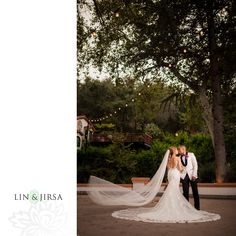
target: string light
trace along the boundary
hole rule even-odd
[[[113,114],[118,114],[117,113],[116,109],[115,112],[114,110],[112,115],[112,113],[109,113],[109,115],[107,115],[98,119],[92,119],[91,122],[96,122],[108,119],[108,118],[113,116]],[[135,100],[137,99],[133,98],[132,97],[131,102],[135,102]],[[118,111],[121,111],[122,109],[122,107],[118,107]],[[139,91],[138,96],[140,96],[143,94],[140,92]],[[125,105],[125,107],[128,107],[129,106],[127,102]],[[147,85],[148,89],[150,86],[151,85]]]
[[[202,31],[200,31],[200,36],[203,36],[204,34],[204,32]]]
[[[114,14],[116,15],[114,16],[119,17],[119,13],[118,12]]]
[[[185,49],[182,51],[185,53],[188,51]]]
[[[94,31],[90,34],[94,37],[98,36],[96,35],[98,34]]]
[[[170,69],[172,66],[170,63],[169,65]]]
[[[220,12],[220,16],[223,18],[228,15],[228,13],[226,9],[227,8],[223,8]]]

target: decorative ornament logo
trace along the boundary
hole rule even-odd
[[[36,190],[32,190],[29,195],[29,201],[33,204],[34,204],[38,203],[39,199],[39,192]]]
[[[64,213],[64,209],[62,204],[57,204],[56,201],[46,201],[38,202],[37,198],[32,198],[39,193],[36,191],[31,191],[30,195],[31,197],[31,206],[28,212],[21,211],[13,214],[9,219],[12,223],[14,227],[22,229],[21,236],[64,236],[66,235],[62,232],[62,228],[65,223],[66,219],[66,214]]]

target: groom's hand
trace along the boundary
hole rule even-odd
[[[192,181],[195,181],[197,178],[198,177],[192,176]]]

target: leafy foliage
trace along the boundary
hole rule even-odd
[[[148,124],[146,125],[144,130],[145,132],[146,133],[150,135],[154,138],[156,138],[161,135],[161,131],[159,127],[155,124],[153,123]]]
[[[209,39],[209,12],[213,12],[215,28],[215,34],[217,45],[216,53],[221,66],[220,70],[220,74],[222,78],[222,84],[229,85],[234,77],[236,69],[234,59],[236,54],[235,31],[235,23],[236,25],[235,13],[236,6],[235,1],[230,1],[218,0],[214,1],[182,0],[178,1],[172,0],[168,1],[164,0],[158,1],[147,0],[143,1],[95,1],[91,2],[87,1],[78,2],[78,17],[80,25],[78,29],[78,42],[80,42],[78,50],[78,72],[83,73],[86,65],[94,65],[101,69],[106,68],[110,75],[117,79],[123,75],[131,75],[146,80],[153,79],[165,80],[169,81],[172,80],[176,83],[180,81],[195,91],[206,85],[210,90],[210,83],[209,72],[211,68],[211,64],[210,57],[211,51]],[[90,16],[89,24],[84,23],[84,19],[89,18],[86,14],[86,8]]]
[[[180,103],[176,103],[173,101],[169,101],[165,108],[162,106],[163,100],[173,92],[173,88],[157,81],[152,83],[148,83],[136,82],[130,78],[123,79],[118,82],[113,82],[109,79],[101,81],[97,80],[88,79],[83,82],[78,82],[77,111],[78,115],[84,114],[91,119],[109,116],[106,120],[95,124],[97,130],[111,130],[138,132],[143,131],[147,131],[155,138],[158,132],[161,134],[159,128],[172,132],[175,132],[179,129],[183,129],[191,133],[202,131],[206,131],[199,107],[188,102],[188,95],[185,95],[185,99]],[[156,131],[150,129],[155,129],[154,126],[158,126]],[[112,125],[113,127],[108,127],[108,124]],[[124,106],[127,102],[128,107]],[[112,112],[113,116],[109,117]],[[115,110],[117,114],[113,114]]]
[[[199,176],[201,182],[215,182],[215,175],[214,153],[210,137],[208,135],[199,133],[190,136],[185,132],[179,132],[177,136],[167,133],[164,134],[161,140],[157,138],[153,143],[151,150],[145,150],[135,151],[122,145],[119,141],[116,143],[107,147],[94,147],[90,146],[87,150],[78,151],[78,182],[87,182],[90,175],[94,175],[116,183],[131,183],[131,177],[152,177],[158,168],[168,147],[173,146],[177,146],[181,143],[183,143],[188,147],[188,151],[194,152],[197,158],[199,167]],[[231,175],[228,181],[236,181],[235,172],[236,162],[234,158],[231,163],[232,168],[231,171]]]

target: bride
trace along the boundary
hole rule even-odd
[[[103,205],[115,205],[138,206],[142,206],[151,202],[159,191],[163,180],[166,168],[168,169],[168,185],[158,203],[153,207],[144,207],[132,208],[116,211],[112,213],[112,216],[117,218],[130,220],[159,223],[184,223],[199,222],[214,221],[220,219],[220,215],[199,210],[196,210],[184,197],[180,191],[179,187],[180,179],[180,174],[183,169],[179,156],[177,158],[178,151],[176,147],[170,147],[167,151],[156,173],[148,184],[139,188],[136,190],[131,190],[114,184],[108,181],[92,176],[90,178],[88,195],[94,202]]]

